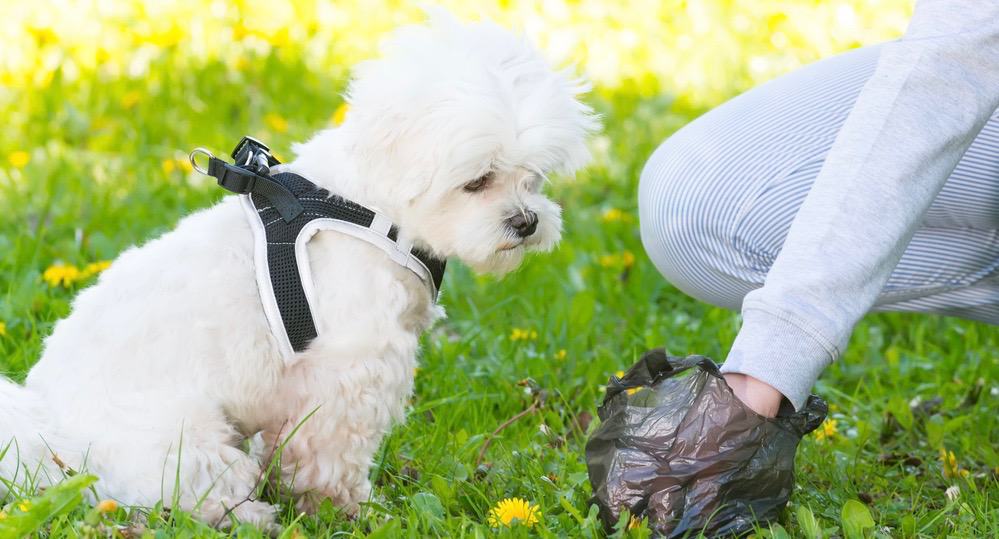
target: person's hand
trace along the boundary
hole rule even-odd
[[[747,406],[759,415],[772,418],[776,416],[784,396],[773,387],[751,376],[738,373],[725,373],[723,377],[736,396]]]

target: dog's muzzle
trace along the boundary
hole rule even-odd
[[[538,216],[533,210],[524,209],[523,211],[514,215],[506,220],[506,224],[511,228],[518,237],[522,238],[526,238],[534,234],[537,229],[538,221]]]

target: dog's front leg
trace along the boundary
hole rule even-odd
[[[277,402],[295,403],[283,419],[276,418],[263,434],[265,444],[273,449],[274,456],[280,459],[282,481],[298,499],[300,509],[313,512],[324,498],[330,498],[334,504],[355,515],[361,502],[366,501],[370,493],[369,469],[380,442],[394,420],[400,420],[413,383],[413,359],[396,358],[324,362],[300,363],[290,368]]]

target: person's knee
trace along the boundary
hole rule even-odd
[[[708,168],[695,156],[672,148],[668,140],[647,162],[640,179],[639,204],[641,238],[647,254],[660,272],[669,282],[687,294],[700,300],[727,308],[738,308],[742,297],[748,290],[743,282],[738,280],[724,260],[725,242],[723,236],[725,210],[717,190],[704,188],[712,182],[704,175]]]
[[[705,232],[706,224],[704,220],[685,210],[684,205],[699,205],[686,180],[699,169],[690,157],[674,150],[672,138],[659,147],[648,160],[640,176],[638,201],[641,234],[643,245],[658,267],[663,263],[674,264],[688,264],[696,254],[696,249],[690,249]]]

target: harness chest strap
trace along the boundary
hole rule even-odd
[[[303,351],[319,333],[313,314],[315,291],[306,248],[308,241],[319,231],[334,230],[363,240],[383,250],[396,262],[413,272],[426,283],[435,302],[443,279],[446,261],[434,257],[399,239],[398,228],[385,216],[321,188],[299,175],[285,172],[269,175],[269,168],[262,174],[239,165],[231,165],[211,156],[207,173],[217,178],[221,186],[240,195],[240,202],[253,232],[256,279],[265,314],[286,362],[291,362],[295,352]],[[245,145],[242,141],[233,154],[239,164],[244,156],[238,152]],[[278,161],[267,154],[272,167]]]

